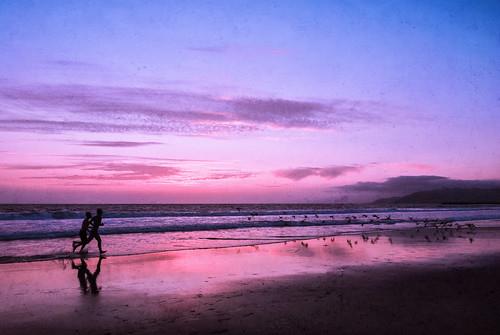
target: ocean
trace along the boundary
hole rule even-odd
[[[429,207],[416,208],[362,207],[319,204],[187,205],[130,205],[0,205],[0,263],[67,258],[76,255],[71,253],[71,241],[77,238],[81,223],[86,211],[94,213],[98,206],[104,210],[103,226],[100,230],[104,247],[108,255],[130,255],[164,251],[251,245],[336,235],[370,233],[388,229],[406,229],[415,227],[416,222],[435,220],[445,220],[459,223],[472,222],[483,225],[497,225],[500,219],[500,207],[475,206]],[[94,240],[88,247],[89,256],[97,254],[97,247]]]

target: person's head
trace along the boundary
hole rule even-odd
[[[98,208],[96,212],[98,216],[102,216],[103,214],[103,210],[100,208]]]
[[[91,212],[87,212],[86,211],[85,216],[87,219],[91,219],[92,217],[92,213]]]

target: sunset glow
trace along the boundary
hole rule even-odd
[[[291,2],[220,2],[104,1],[12,1],[0,3],[0,155],[0,202],[145,203],[334,202],[365,201],[397,193],[391,184],[411,188],[417,180],[419,185],[489,184],[500,178],[500,117],[499,78],[500,32],[498,3],[450,3],[440,7],[408,2],[357,3],[295,1]]]

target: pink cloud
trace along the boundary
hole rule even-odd
[[[77,144],[84,146],[97,147],[113,147],[117,148],[124,147],[126,148],[131,147],[137,147],[151,145],[163,144],[160,142],[144,142],[124,141],[84,141]]]
[[[226,172],[214,173],[210,174],[207,176],[203,177],[193,178],[193,180],[212,180],[233,179],[245,179],[251,177],[255,175],[255,173],[247,172],[241,172],[237,171],[239,172]]]
[[[229,134],[254,131],[266,128],[333,129],[344,123],[380,121],[378,113],[386,107],[376,102],[341,99],[325,102],[253,97],[221,99],[204,94],[190,93],[152,88],[118,87],[75,85],[32,85],[16,86],[0,85],[0,102],[8,112],[0,124],[0,131],[32,131],[54,133],[73,131],[117,133],[122,132],[151,133],[168,133],[199,136]]]
[[[126,163],[88,163],[90,164],[79,165],[81,171],[115,172],[108,174],[101,173],[97,174],[82,174],[38,176],[23,177],[22,179],[42,179],[65,180],[148,180],[155,179],[177,175],[182,171],[178,168],[165,166],[144,164]],[[38,169],[51,169],[51,166],[44,167],[39,165]],[[30,168],[36,168],[34,165]]]
[[[350,172],[356,172],[361,170],[362,168],[358,166],[332,166],[330,167],[321,168],[315,167],[302,167],[275,171],[274,174],[279,177],[285,178],[297,181],[301,180],[310,176],[317,176],[328,179],[333,179]]]

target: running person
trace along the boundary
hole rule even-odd
[[[82,222],[81,228],[79,232],[80,241],[73,241],[73,253],[79,246],[83,246],[86,242],[88,238],[87,234],[88,234],[89,227],[92,220],[92,215],[90,212],[86,212],[86,216],[84,220]]]
[[[102,241],[98,231],[100,226],[103,226],[102,219],[103,211],[99,207],[96,211],[97,215],[93,217],[91,222],[90,225],[90,233],[86,242],[82,246],[81,250],[95,238],[97,241],[100,254],[102,254],[106,252],[105,250],[102,250]]]

